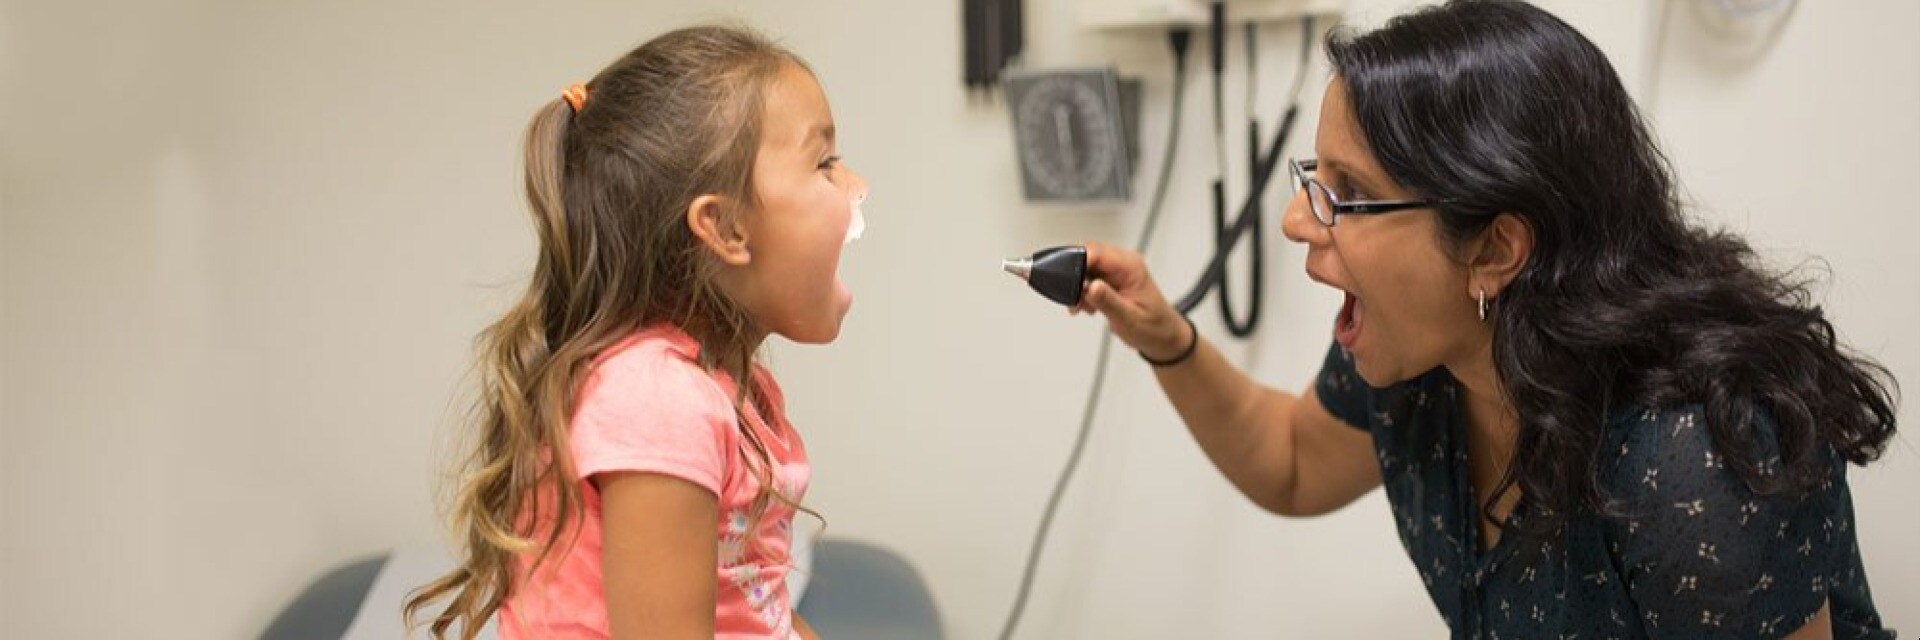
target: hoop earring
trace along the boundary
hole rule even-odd
[[[1479,318],[1483,323],[1487,317],[1487,293],[1482,287],[1478,292],[1478,312]]]

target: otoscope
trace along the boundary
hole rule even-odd
[[[1084,246],[1070,245],[1043,249],[1026,258],[1016,258],[1003,261],[1003,270],[1025,281],[1037,292],[1048,299],[1065,306],[1072,306],[1079,303],[1087,280],[1087,252]]]

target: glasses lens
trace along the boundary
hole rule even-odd
[[[1334,225],[1333,207],[1329,193],[1324,186],[1315,181],[1307,180],[1305,184],[1311,211],[1316,219],[1323,225],[1330,227]]]

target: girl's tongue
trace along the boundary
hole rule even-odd
[[[1345,294],[1345,300],[1336,320],[1334,333],[1336,341],[1344,348],[1351,349],[1358,338],[1363,327],[1364,315],[1364,303],[1350,292]]]

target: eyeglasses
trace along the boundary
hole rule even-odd
[[[1316,220],[1326,227],[1333,227],[1339,215],[1375,215],[1410,209],[1426,208],[1450,203],[1450,200],[1362,200],[1342,201],[1327,187],[1310,175],[1317,170],[1317,159],[1289,159],[1289,166],[1295,192],[1306,189],[1311,211]]]

